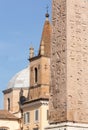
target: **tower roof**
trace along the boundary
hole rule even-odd
[[[43,29],[42,34],[41,41],[40,42],[39,55],[41,55],[40,50],[41,52],[41,46],[44,46],[44,56],[46,56],[50,57],[50,53],[51,43],[51,31],[52,33],[51,25],[49,21],[49,16],[48,11],[45,16],[46,16],[46,18]]]

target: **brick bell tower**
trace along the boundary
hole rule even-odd
[[[49,21],[49,15],[47,11],[46,16],[46,18],[43,29],[40,45],[39,51],[37,56],[34,56],[34,48],[31,47],[30,50],[30,55],[29,59],[30,63],[30,81],[29,96],[29,100],[33,100],[41,98],[49,98],[49,94],[50,78],[50,56],[51,40],[51,25]]]
[[[49,109],[50,117],[49,121],[51,125],[46,129],[57,130],[88,130],[88,0],[52,0],[52,30],[53,28],[51,47],[51,75],[50,96],[50,105]]]

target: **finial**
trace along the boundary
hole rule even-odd
[[[47,19],[49,17],[48,8],[49,8],[47,4],[46,10],[47,12],[45,15]]]
[[[34,56],[34,49],[32,45],[32,42],[30,45],[29,51],[30,49],[30,56],[28,57],[33,58]]]

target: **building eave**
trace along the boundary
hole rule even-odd
[[[34,61],[41,58],[42,57],[50,58],[50,56],[40,55],[36,56],[33,57],[28,59],[30,62],[33,61]]]
[[[49,98],[38,98],[40,99],[31,100],[24,102],[24,103],[21,107],[22,109],[28,107],[33,107],[33,106],[45,104],[48,105],[49,101]]]

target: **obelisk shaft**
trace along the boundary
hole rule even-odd
[[[88,0],[53,0],[52,7],[52,22],[53,32],[52,36],[51,63],[51,77],[50,96],[50,123],[67,122],[67,121],[72,122],[84,123],[88,123]]]

